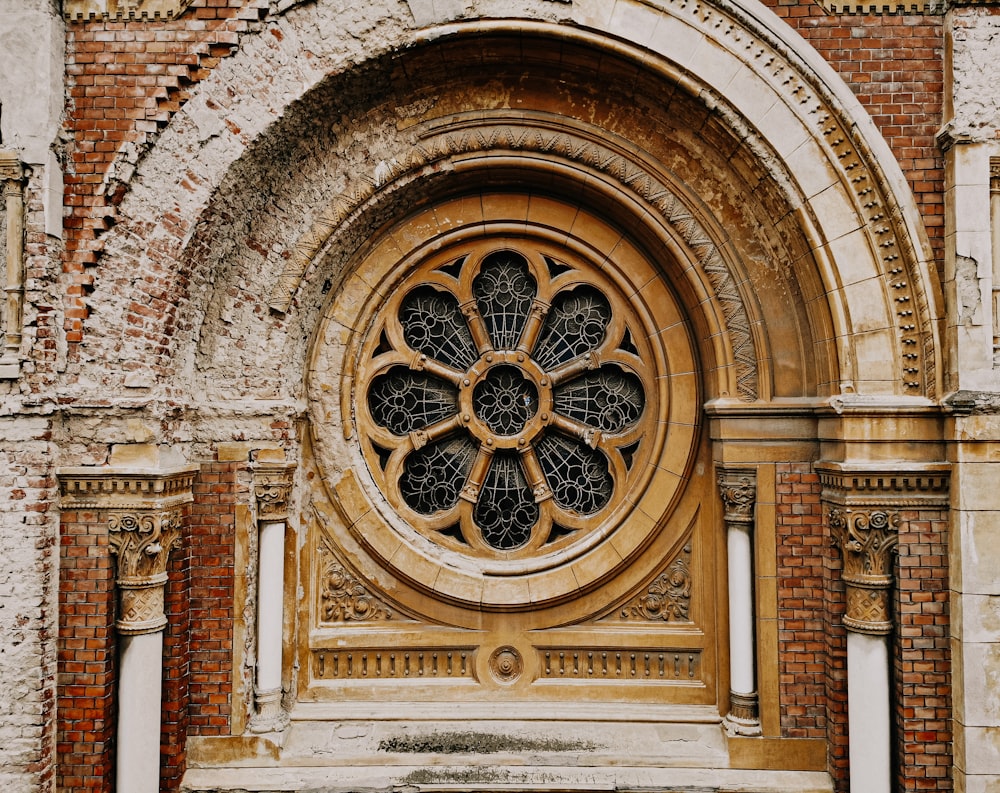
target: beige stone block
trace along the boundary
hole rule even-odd
[[[945,197],[946,228],[950,229],[964,240],[966,234],[978,232],[985,235],[986,251],[989,251],[990,215],[990,192],[988,183],[956,185],[947,191]]]
[[[401,251],[411,251],[423,244],[427,240],[435,236],[440,232],[435,213],[433,209],[425,209],[393,229],[390,236]]]
[[[761,123],[780,100],[778,96],[769,84],[757,73],[746,66],[742,64],[727,87],[727,95],[749,123],[756,127],[765,138],[771,138],[761,127]],[[790,123],[795,124],[794,117],[789,116],[781,120],[776,116],[778,122],[772,130],[773,134],[787,134],[786,124]],[[796,136],[800,143],[803,138],[801,134]],[[795,125],[801,127],[800,123]]]
[[[543,574],[532,576],[527,579],[531,603],[536,604],[546,603],[560,597],[577,592],[579,587],[574,573],[571,567],[563,567],[554,569]]]
[[[865,280],[847,284],[841,290],[848,304],[853,331],[857,334],[881,330],[893,326],[895,317],[887,302],[882,279],[876,276]],[[880,359],[883,366],[894,359],[893,356]]]
[[[1000,776],[993,774],[968,774],[957,768],[953,768],[955,793],[1000,793]]]
[[[217,460],[220,462],[244,462],[249,461],[250,454],[252,446],[249,442],[220,442],[216,444],[217,454]]]
[[[953,508],[961,510],[992,511],[1000,511],[1000,463],[965,462],[955,468],[951,483],[951,504]],[[1000,523],[1000,514],[996,514],[995,519]],[[1000,552],[1000,545],[995,549]]]
[[[1000,594],[967,594],[952,591],[951,596],[951,635],[958,640],[970,643],[988,643],[1000,640]]]
[[[659,331],[664,331],[683,323],[684,319],[677,306],[677,302],[662,278],[654,274],[651,278],[645,281],[639,281],[641,285],[637,293],[650,312],[655,315]]]
[[[349,469],[333,487],[339,506],[343,513],[352,523],[367,512],[371,511],[372,507],[367,497],[361,488],[353,471]]]
[[[776,576],[776,544],[774,528],[775,522],[775,505],[771,503],[762,503],[758,501],[756,508],[755,552],[755,575],[760,576]]]
[[[482,602],[487,605],[498,605],[515,603],[520,604],[530,603],[530,593],[527,580],[522,577],[511,578],[491,576],[485,579],[482,595]]]
[[[527,219],[528,215],[529,200],[528,196],[522,193],[513,194],[501,193],[488,193],[481,196],[483,215],[495,221],[523,221]]]
[[[484,579],[474,577],[466,573],[457,571],[447,567],[442,566],[439,573],[434,581],[434,591],[447,598],[452,598],[468,603],[477,604],[482,601],[484,586]]]
[[[613,5],[613,10],[607,28],[608,32],[640,46],[647,46],[651,40],[658,24],[664,16],[662,12],[641,4],[625,0],[620,0]]]
[[[655,519],[663,516],[677,495],[677,491],[683,481],[680,474],[657,467],[653,476],[637,505],[645,514]]]
[[[995,563],[1000,556],[1000,513],[987,511],[979,512],[953,510],[950,538],[953,558],[957,550],[961,557],[953,560],[952,585],[964,593],[990,595],[1000,592],[1000,564]],[[998,489],[994,482],[992,489]]]
[[[1000,775],[1000,727],[965,727],[955,730],[954,741],[955,764],[960,767],[969,775]]]
[[[763,117],[755,122],[760,134],[774,147],[776,152],[782,159],[786,159],[791,153],[798,150],[807,140],[811,140],[810,130],[806,128],[788,105],[783,101],[776,101],[768,110]]]
[[[591,246],[605,256],[609,256],[619,243],[622,237],[621,232],[585,213],[580,213],[576,217],[570,230],[572,236],[585,240]]]
[[[543,195],[532,194],[529,199],[528,212],[528,217],[530,221],[543,223],[547,227],[562,232],[569,230],[573,225],[579,213],[579,208]]]
[[[979,144],[965,144],[953,146],[948,149],[945,160],[946,164],[945,173],[945,189],[949,190],[956,185],[963,185],[982,186],[988,189],[989,183],[989,158],[992,153],[991,146]]]
[[[478,195],[453,200],[438,206],[434,210],[438,228],[443,232],[483,222],[482,201]],[[568,224],[564,227],[568,228]]]
[[[1000,643],[974,643],[964,642],[959,653],[953,658],[955,692],[954,699],[955,717],[968,727],[986,728],[1000,725]],[[1000,727],[996,735],[1000,739]],[[954,651],[956,644],[953,640],[952,645]]]
[[[859,229],[855,231],[829,241],[824,247],[832,262],[836,267],[838,276],[842,285],[855,284],[878,278],[880,274],[877,268],[877,261],[872,251],[867,234],[864,230]],[[849,311],[853,322],[853,306],[849,305]],[[880,284],[879,295],[884,294]]]
[[[572,5],[572,17],[574,22],[581,25],[602,30],[608,26],[615,4],[606,0],[575,0]]]
[[[836,239],[862,228],[866,225],[865,219],[859,215],[850,197],[841,187],[839,183],[827,188],[810,197],[808,202],[814,213],[822,225],[823,233],[830,239]]]
[[[684,324],[675,324],[659,332],[660,340],[666,349],[668,358],[668,371],[673,375],[692,373],[696,368],[688,327]]]
[[[573,563],[573,568],[578,584],[581,588],[588,586],[603,577],[607,572],[616,568],[622,561],[621,555],[617,551],[610,543],[604,542]]]
[[[692,72],[696,79],[703,82],[723,95],[728,96],[727,88],[743,66],[732,54],[711,38],[702,38],[698,46],[682,65]],[[734,99],[738,102],[738,97],[728,97]]]
[[[800,190],[808,198],[818,194],[835,185],[839,185],[839,179],[838,172],[828,158],[825,152],[814,138],[808,138],[785,157],[785,165],[791,172]]]
[[[340,294],[331,315],[334,320],[349,328],[356,329],[364,308],[372,296],[372,287],[355,274],[351,274],[341,288]]]
[[[891,327],[886,329],[859,333],[853,339],[853,351],[856,367],[856,378],[855,385],[858,393],[870,395],[895,393],[900,374],[894,370],[892,363],[895,359],[894,331]]]
[[[108,463],[113,467],[132,468],[165,468],[184,464],[184,460],[180,453],[169,446],[152,443],[127,443],[112,445]]]

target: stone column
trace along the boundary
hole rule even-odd
[[[753,546],[754,510],[756,499],[756,473],[753,469],[719,468],[718,483],[724,508],[724,522],[727,534],[730,643],[730,707],[725,719],[726,730],[732,735],[756,736],[761,734],[756,680],[755,657],[753,563]]]
[[[890,674],[888,637],[893,628],[890,599],[893,585],[893,557],[898,541],[898,515],[879,509],[857,509],[830,507],[828,513],[830,529],[843,557],[843,579],[846,585],[846,612],[842,623],[848,631],[847,649],[849,748],[852,793],[890,793],[892,762],[890,722]]]
[[[164,470],[108,468],[60,469],[63,508],[96,511],[100,522],[107,526],[109,546],[115,560],[115,584],[117,591],[116,627],[119,637],[117,716],[116,790],[132,793],[158,793],[159,786],[163,635],[167,622],[164,607],[169,553],[181,543],[183,505],[193,500],[192,489],[196,466]]]
[[[22,166],[16,155],[10,152],[0,151],[0,190],[3,200],[2,211],[5,217],[6,234],[0,245],[0,251],[4,251],[5,285],[3,336],[3,348],[0,352],[0,378],[13,378],[19,375],[23,316],[24,272],[24,178]]]
[[[250,722],[250,731],[260,733],[284,730],[288,723],[288,715],[282,705],[282,669],[284,602],[284,557],[288,502],[292,484],[293,464],[282,462],[257,462],[253,469],[254,493],[257,515],[258,534],[257,553],[257,615],[256,626],[257,640],[255,690],[255,711]]]

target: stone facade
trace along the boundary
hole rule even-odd
[[[5,264],[0,394],[0,785],[5,791],[310,790],[414,786],[792,791],[992,791],[998,782],[996,565],[1000,420],[1000,110],[995,2],[870,7],[789,0],[518,0],[373,0],[0,0],[0,260]],[[162,686],[154,691],[128,670],[162,655]],[[488,399],[516,428],[487,422],[482,383],[499,390]],[[737,517],[733,493],[752,482]]]

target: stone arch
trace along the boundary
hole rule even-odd
[[[297,7],[269,20],[265,34],[251,39],[198,88],[139,166],[116,228],[107,236],[94,304],[115,306],[114,290],[155,304],[157,289],[179,295],[180,311],[196,316],[208,307],[204,294],[221,295],[247,278],[232,238],[214,233],[238,209],[269,212],[264,195],[227,204],[237,175],[262,165],[290,131],[287,120],[353,61],[377,85],[407,72],[410,53],[439,53],[447,43],[474,40],[559,41],[567,66],[584,51],[596,56],[595,75],[629,84],[650,76],[739,144],[745,158],[778,197],[775,237],[794,232],[787,282],[804,291],[808,309],[799,326],[810,328],[808,350],[795,353],[805,360],[820,350],[833,370],[809,376],[797,395],[851,393],[891,396],[932,396],[938,392],[937,291],[927,268],[928,246],[904,178],[864,112],[832,71],[770,13],[756,3],[621,2],[608,9],[554,9],[547,3],[529,4],[520,19],[472,20],[414,8],[414,19],[401,19],[381,8],[336,26],[331,2]],[[376,157],[355,182],[334,184],[341,196],[333,203],[312,191],[307,223],[289,232],[299,241],[293,250],[273,250],[249,257],[268,272],[266,281],[253,279],[255,289],[266,289],[271,307],[280,309],[288,297],[294,268],[336,230],[331,224],[346,207],[386,188],[401,171],[391,158]],[[203,333],[166,312],[165,318],[142,317],[94,345],[112,346],[139,384],[151,385],[190,375]],[[734,318],[745,314],[755,339],[756,367],[770,360],[762,318],[747,310],[768,288],[763,272],[741,273],[736,255],[721,268],[714,263],[716,302],[727,322],[729,366],[746,349]],[[270,316],[255,302],[256,327],[280,347],[303,333],[292,317]],[[359,54],[351,24],[382,28],[383,50]],[[255,73],[255,85],[234,89],[244,73]],[[363,98],[363,80],[340,82]],[[526,61],[541,57],[525,48]]]

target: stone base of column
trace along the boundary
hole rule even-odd
[[[734,736],[742,736],[751,737],[760,736],[762,732],[759,718],[758,699],[757,691],[747,694],[730,691],[730,712],[724,717],[723,724],[727,734]]]
[[[289,724],[289,714],[282,706],[282,689],[277,689],[263,692],[259,691],[254,694],[257,707],[257,712],[250,718],[249,730],[256,734],[285,731]]]

